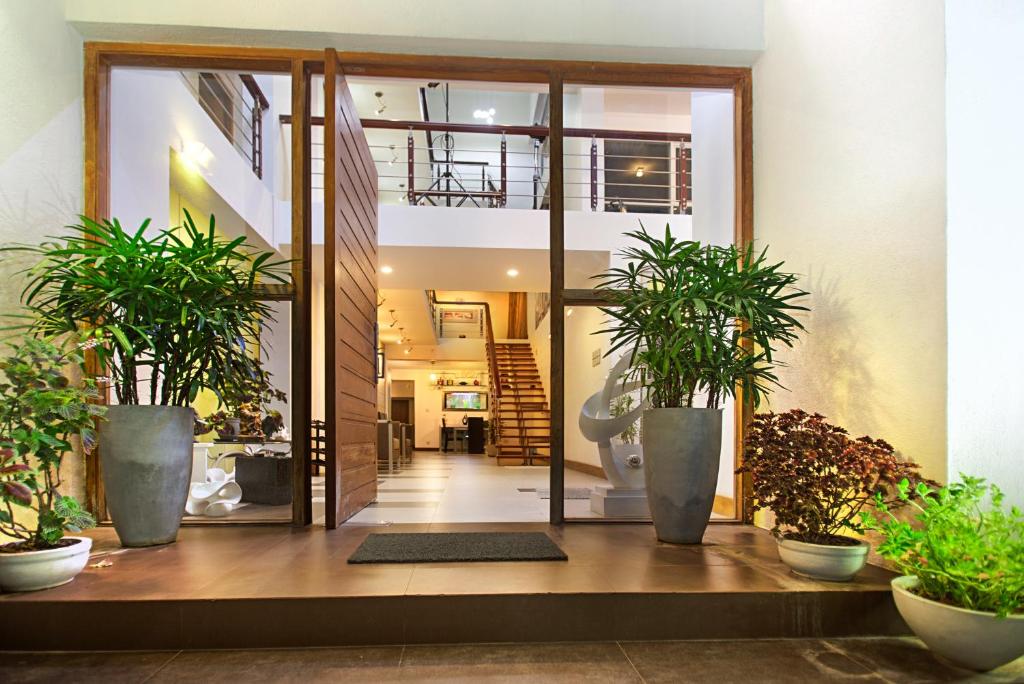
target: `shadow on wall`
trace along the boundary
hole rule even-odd
[[[780,380],[787,390],[773,393],[772,410],[779,411],[798,408],[825,414],[832,423],[848,427],[854,436],[875,430],[881,410],[876,392],[876,382],[868,365],[853,311],[843,296],[839,280],[828,280],[811,268],[803,286],[810,294],[807,304],[811,310],[802,316],[806,331],[797,344],[783,356],[786,366],[780,373]]]
[[[37,243],[62,233],[64,226],[77,221],[76,217],[81,211],[79,195],[65,187],[64,180],[56,175],[47,175],[38,179],[37,185],[17,193],[18,188],[7,186],[0,194],[0,244],[6,245],[19,242]],[[18,312],[21,293],[25,280],[20,272],[33,265],[35,260],[31,255],[17,254],[4,254],[0,259],[0,325],[5,326],[15,322],[10,316]]]

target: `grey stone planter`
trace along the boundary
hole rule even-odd
[[[121,543],[130,547],[150,546],[175,542],[187,499],[191,471],[194,415],[191,408],[160,406],[110,406],[99,428],[99,442],[104,485],[108,509]]]
[[[679,544],[700,544],[713,508],[719,468],[722,437],[722,409],[692,408],[647,409],[643,415],[642,437],[645,479],[650,510],[659,540]]]

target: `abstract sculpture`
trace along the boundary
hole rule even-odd
[[[186,513],[193,516],[222,517],[228,515],[237,505],[241,501],[242,491],[240,486],[234,479],[234,473],[227,474],[222,468],[216,467],[223,458],[240,455],[236,453],[222,455],[214,466],[206,469],[206,482],[194,482],[190,485],[188,498],[186,504]]]
[[[579,427],[585,438],[597,444],[602,468],[611,486],[598,486],[591,498],[592,511],[606,517],[634,517],[649,515],[645,491],[642,446],[638,443],[613,444],[612,439],[628,430],[641,416],[646,407],[644,402],[618,416],[613,415],[613,405],[621,397],[642,387],[639,381],[625,382],[621,381],[629,366],[629,356],[624,354],[612,368],[601,391],[588,398],[584,403],[579,416]]]

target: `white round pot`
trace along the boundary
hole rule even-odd
[[[778,541],[778,549],[781,560],[796,574],[814,579],[841,582],[850,581],[865,566],[870,546],[865,542],[858,540],[856,545],[846,546],[823,545],[808,543],[784,538]]]
[[[1024,654],[1024,613],[999,618],[993,613],[970,610],[923,598],[911,590],[919,584],[915,576],[901,576],[892,580],[893,594],[898,611],[916,635],[936,654],[957,665],[977,671],[987,671],[1008,663]]]
[[[93,540],[86,537],[64,537],[78,542],[70,545],[51,549],[13,553],[0,553],[0,588],[5,592],[18,592],[40,590],[65,584],[73,580],[83,569],[88,561]]]

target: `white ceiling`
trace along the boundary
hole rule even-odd
[[[393,273],[379,275],[379,286],[383,288],[454,290],[547,292],[550,288],[550,252],[545,249],[503,249],[413,246],[380,246],[378,260],[380,264],[392,267]],[[574,250],[565,252],[566,288],[588,288],[594,286],[589,275],[604,271],[609,265],[609,252]],[[515,269],[520,273],[515,278],[507,275],[508,269]]]
[[[436,344],[436,338],[430,317],[427,297],[424,289],[397,289],[385,288],[379,290],[378,301],[383,303],[378,308],[378,327],[380,340],[387,344],[398,343],[403,337],[411,344]],[[381,273],[380,278],[387,278]]]

